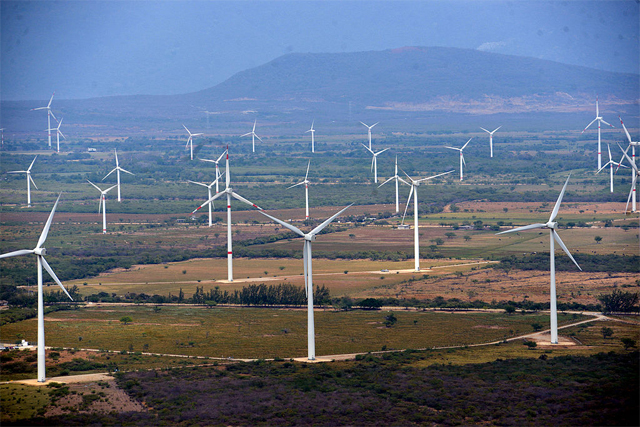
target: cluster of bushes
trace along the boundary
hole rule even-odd
[[[603,255],[594,255],[574,253],[573,255],[584,272],[619,272],[640,273],[640,256],[636,255],[617,255],[613,254]],[[525,270],[549,270],[550,264],[549,253],[537,253],[517,256],[513,255],[500,259],[500,263],[493,267],[506,270],[516,269]],[[555,256],[555,265],[556,271],[573,271],[577,270],[572,261],[566,256]]]

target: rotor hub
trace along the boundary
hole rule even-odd
[[[305,240],[310,241],[314,241],[316,240],[316,236],[314,235],[309,234],[305,234],[304,237]]]
[[[34,254],[42,256],[46,255],[46,249],[44,248],[39,248],[34,250]]]
[[[558,223],[556,222],[548,222],[546,225],[547,228],[552,229],[557,229]]]

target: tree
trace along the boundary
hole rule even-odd
[[[465,235],[464,238],[465,241],[467,242],[471,240],[472,239],[471,236],[467,235]]]
[[[515,308],[515,307],[511,305],[507,305],[505,309],[505,312],[510,315],[514,313],[516,309]]]
[[[639,300],[639,294],[637,293],[625,292],[615,289],[610,295],[601,295],[597,298],[603,304],[603,310],[605,313],[614,312],[628,312],[637,311],[638,309],[637,305]]]
[[[379,309],[382,305],[382,301],[375,298],[367,298],[363,300],[359,304],[361,308],[373,310]]]
[[[601,236],[595,236],[594,239],[598,245],[601,242],[602,238]]]
[[[531,325],[534,331],[537,331],[535,332],[542,330],[543,326],[540,323],[536,322],[534,323],[531,324]]]
[[[630,338],[621,338],[621,342],[623,343],[625,350],[627,350],[636,346],[636,341]]]
[[[604,340],[605,339],[612,336],[613,336],[614,332],[612,328],[604,327],[602,327],[601,332]]]
[[[124,323],[126,325],[132,322],[132,318],[128,316],[125,316],[120,319],[120,322]]]
[[[386,327],[390,327],[394,325],[397,321],[397,319],[393,313],[391,313],[385,317],[385,325]]]
[[[445,236],[449,239],[453,239],[456,235],[456,233],[452,232],[449,232],[445,233]]]

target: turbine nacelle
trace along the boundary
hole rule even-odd
[[[47,252],[45,248],[37,248],[35,249],[34,249],[33,253],[37,255],[42,256],[46,255],[46,251]]]
[[[305,240],[308,241],[315,241],[316,239],[316,235],[314,234],[305,234],[304,237]]]
[[[554,229],[554,230],[558,228],[558,223],[556,222],[550,221],[545,224],[546,229],[547,228],[550,229]]]

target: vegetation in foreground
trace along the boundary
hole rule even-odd
[[[284,361],[243,363],[220,367],[179,368],[165,371],[135,372],[118,375],[117,382],[132,398],[144,403],[150,410],[139,412],[100,414],[72,414],[51,418],[33,418],[26,421],[34,425],[54,424],[83,425],[87,423],[108,425],[123,424],[188,425],[199,423],[210,425],[465,425],[473,424],[516,425],[639,425],[638,352],[602,353],[590,356],[565,356],[550,358],[499,360],[482,364],[414,366],[416,362],[429,357],[429,352],[407,352],[366,357],[356,362],[298,364]]]

